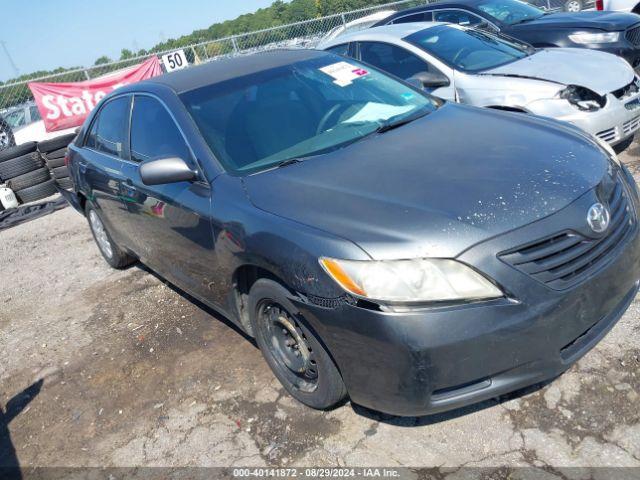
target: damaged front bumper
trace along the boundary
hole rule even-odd
[[[527,105],[527,110],[534,114],[549,117],[570,123],[614,146],[627,140],[635,134],[640,128],[640,93],[619,98],[610,93],[606,97],[606,106],[596,111],[581,111],[564,99],[550,99],[534,101]]]

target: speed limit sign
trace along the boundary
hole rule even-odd
[[[178,50],[171,53],[162,56],[162,60],[167,71],[170,72],[188,67],[188,62],[184,50]]]

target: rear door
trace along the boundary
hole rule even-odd
[[[123,196],[128,212],[128,234],[134,243],[134,250],[145,263],[182,288],[201,298],[210,298],[210,274],[215,271],[215,262],[213,234],[209,218],[211,199],[211,189],[181,131],[169,111],[159,99],[150,95],[136,94],[131,115],[130,158],[123,167],[124,181]],[[197,181],[148,186],[142,182],[138,168],[142,162],[166,157],[179,157],[189,164],[200,175]]]
[[[81,182],[80,187],[83,192],[97,207],[103,221],[118,244],[125,246],[123,235],[123,222],[125,218],[125,210],[120,198],[120,194],[123,178],[122,173],[123,159],[128,158],[128,138],[131,96],[125,95],[110,100],[104,104],[94,118],[82,147],[78,152],[78,168]]]

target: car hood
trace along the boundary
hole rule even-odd
[[[583,11],[572,13],[567,12],[546,14],[538,19],[511,26],[511,28],[518,30],[537,29],[541,27],[581,29],[598,29],[606,31],[621,31],[626,29],[635,24],[640,23],[637,15],[628,13],[611,12]]]
[[[486,71],[485,74],[495,75],[516,76],[550,81],[561,84],[582,86],[590,89],[600,95],[604,95],[623,87],[633,81],[635,75],[633,70],[624,59],[604,52],[574,48],[554,48],[539,50],[533,55],[497,68]]]
[[[346,148],[296,164],[243,178],[248,198],[260,209],[353,241],[375,259],[427,257],[454,257],[476,243],[544,217],[564,207],[599,183],[607,172],[608,161],[604,155],[581,135],[559,123],[539,118],[448,103],[428,116],[398,129],[367,138]]]

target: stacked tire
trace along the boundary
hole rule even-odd
[[[20,203],[28,203],[48,197],[57,192],[56,185],[49,172],[37,147],[37,142],[29,142],[0,151],[0,183],[6,183],[14,192]]]
[[[44,159],[51,176],[58,187],[62,189],[70,189],[72,185],[68,169],[64,161],[67,151],[67,147],[74,139],[76,134],[72,133],[38,143],[38,148]]]

